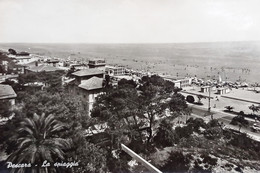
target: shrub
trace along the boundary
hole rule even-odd
[[[214,119],[210,121],[206,124],[210,127],[215,127],[219,126],[219,123],[217,119]]]
[[[234,168],[235,171],[243,173],[241,172],[243,172],[242,167],[238,166]]]
[[[178,151],[173,151],[169,153],[170,157],[169,155],[168,161],[165,165],[160,168],[163,172],[187,172],[189,170],[190,164],[191,156],[185,156],[182,152]]]
[[[199,127],[206,128],[206,124],[202,118],[194,118],[196,119],[191,118],[187,120],[188,127],[189,125],[193,130],[194,131],[199,133],[200,131],[199,129],[201,128]]]
[[[206,138],[211,140],[218,139],[222,136],[222,129],[221,131],[220,127],[212,127],[210,128],[209,128],[204,131],[204,135]]]
[[[194,103],[195,101],[194,97],[192,95],[188,95],[186,98],[186,101],[190,103]]]
[[[240,111],[239,114],[239,115],[244,116],[245,115],[244,111]]]
[[[195,160],[194,165],[194,166],[191,172],[198,173],[209,173],[210,171],[206,169],[205,169],[201,166],[200,165],[202,162],[199,160]]]
[[[216,166],[217,165],[217,161],[218,159],[217,158],[213,158],[207,154],[202,154],[201,156],[203,159],[203,163],[205,163],[206,165],[206,163],[212,166]]]
[[[236,125],[240,124],[244,126],[248,126],[249,124],[249,123],[243,116],[237,115],[239,116],[234,117],[230,123],[230,124],[235,125]]]
[[[253,151],[257,153],[259,153],[260,143],[260,142],[254,140],[248,137],[246,134],[242,133],[240,134],[234,134],[232,138],[229,142],[230,145],[243,149],[249,151]]]
[[[186,126],[182,127],[176,127],[175,130],[175,137],[177,144],[181,138],[189,138],[190,136],[193,132],[191,127],[189,126]]]

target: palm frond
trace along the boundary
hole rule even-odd
[[[56,121],[54,116],[50,114],[51,115],[40,114],[42,115],[34,114],[32,118],[24,118],[19,125],[17,132],[19,132],[13,136],[17,138],[17,147],[15,151],[9,156],[7,160],[17,163],[34,163],[41,162],[45,160],[52,162],[54,161],[53,157],[54,158],[64,159],[65,154],[63,150],[71,148],[72,144],[72,140],[65,139],[57,137],[57,133],[65,127],[57,121]],[[45,170],[37,170],[38,173]],[[19,169],[20,172],[24,171],[24,169]]]

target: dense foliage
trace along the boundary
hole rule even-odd
[[[46,123],[51,123],[50,126],[54,128],[54,130],[43,124],[44,122],[42,117],[43,113],[46,115],[52,115],[52,119],[57,120],[62,127],[62,131],[56,133],[60,138],[70,140],[70,148],[65,148],[58,143],[62,140],[55,141],[56,138],[51,140],[55,145],[52,147],[61,147],[60,153],[62,153],[61,157],[53,155],[56,160],[51,160],[51,158],[46,159],[51,162],[58,161],[57,159],[60,158],[60,161],[80,161],[80,168],[76,169],[77,168],[62,170],[58,170],[62,172],[66,171],[81,172],[85,170],[89,172],[101,172],[105,169],[107,156],[106,151],[102,149],[94,144],[88,142],[85,137],[85,129],[92,125],[85,113],[85,103],[81,101],[80,97],[73,96],[62,88],[61,81],[61,77],[62,73],[58,72],[56,73],[44,73],[21,75],[19,77],[19,84],[22,86],[27,83],[42,82],[48,83],[48,87],[42,88],[34,88],[33,86],[25,87],[22,90],[16,91],[18,96],[17,101],[16,108],[13,112],[15,113],[15,117],[0,126],[1,135],[0,138],[1,143],[0,144],[1,150],[6,152],[8,155],[11,154],[9,158],[11,160],[18,163],[16,159],[23,161],[29,161],[23,159],[32,159],[31,156],[34,157],[30,146],[23,142],[21,143],[22,139],[28,141],[26,138],[19,135],[26,135],[26,131],[16,132],[17,127],[22,127],[18,129],[28,128],[29,125],[33,125],[28,132],[35,131],[40,135],[32,134],[37,136],[32,140],[37,144],[36,147],[40,147],[40,145],[44,140],[41,139],[44,127],[53,132],[58,129],[58,127],[47,118]],[[27,158],[18,158],[14,156],[19,156],[19,152],[23,149],[28,151],[28,155],[23,155],[21,156]],[[34,160],[40,163],[45,157],[36,154]],[[32,122],[27,125],[22,122]],[[41,154],[48,154],[48,149],[45,153]],[[16,140],[20,136],[21,140]],[[44,148],[42,146],[39,151]],[[37,158],[41,156],[41,160]],[[32,124],[37,124],[36,127]],[[35,144],[31,142],[32,146]]]
[[[152,144],[156,129],[155,127],[158,123],[158,119],[165,117],[165,113],[166,109],[170,110],[172,116],[177,116],[189,113],[187,105],[185,101],[185,97],[177,93],[170,96],[174,89],[174,84],[164,80],[160,77],[155,75],[150,77],[144,77],[136,84],[132,81],[123,80],[119,81],[119,85],[117,89],[111,89],[98,97],[91,115],[92,117],[96,118],[97,121],[108,122],[108,127],[107,131],[111,134],[115,134],[119,139],[123,135],[127,134],[130,143],[135,140],[135,144],[139,140],[139,144],[146,143],[148,146]]]
[[[59,169],[58,172],[131,172],[135,172],[133,167],[130,167],[128,163],[132,158],[120,149],[120,144],[123,143],[136,152],[148,159],[155,153],[162,151],[162,162],[151,157],[152,163],[163,171],[175,171],[210,172],[217,163],[217,157],[222,157],[243,159],[247,158],[259,160],[259,151],[260,143],[252,140],[244,134],[236,133],[227,129],[223,129],[223,125],[214,119],[206,123],[202,118],[188,118],[191,112],[186,103],[185,97],[178,92],[173,83],[163,80],[160,76],[143,77],[140,81],[119,80],[117,88],[108,87],[97,97],[90,117],[86,116],[85,110],[86,104],[82,102],[81,97],[75,96],[66,91],[61,84],[61,72],[32,74],[19,75],[19,85],[16,90],[18,95],[16,109],[12,110],[16,116],[5,124],[0,126],[2,134],[0,138],[0,146],[9,156],[10,160],[30,160],[41,161],[45,158],[49,161],[59,160],[70,161],[79,161],[80,166],[69,169]],[[46,84],[44,88],[36,88],[32,86],[20,87],[25,84],[37,82]],[[46,143],[58,148],[50,151],[41,152]],[[181,125],[175,120],[186,115],[186,123]],[[98,125],[103,126],[102,133],[92,133]],[[17,155],[23,150],[27,154],[23,156]],[[243,123],[240,117],[233,120],[237,122]],[[52,132],[45,134],[48,130]]]
[[[50,114],[50,115],[41,114],[41,115],[34,114],[31,118],[27,117],[23,119],[19,124],[12,136],[12,137],[17,139],[14,146],[14,150],[8,158],[7,161],[9,161],[17,164],[26,163],[30,163],[35,167],[31,168],[39,171],[42,169],[55,169],[51,167],[47,168],[36,167],[36,165],[41,165],[45,161],[52,162],[65,160],[65,155],[64,150],[71,148],[71,141],[63,138],[59,137],[58,133],[64,129],[64,126],[55,120],[54,116]],[[12,171],[16,171],[15,169]]]

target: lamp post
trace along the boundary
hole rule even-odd
[[[208,104],[208,113],[211,117],[212,121],[213,119],[213,113],[211,113],[211,91],[212,85],[211,83],[209,87],[209,91]]]
[[[208,105],[208,111],[209,113],[211,109],[210,102],[211,97],[210,99],[211,89],[211,84],[209,87],[209,92]]]

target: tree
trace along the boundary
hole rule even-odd
[[[190,166],[190,162],[191,158],[192,157],[186,156],[180,151],[173,151],[169,153],[170,157],[169,155],[168,161],[165,165],[161,167],[161,170],[164,172],[188,172]]]
[[[10,102],[5,100],[6,101],[0,100],[0,116],[1,118],[6,117],[10,117],[12,114],[12,107]]]
[[[162,88],[162,90],[160,90],[161,94],[167,94],[165,93],[169,94],[173,92],[175,93],[175,94],[181,90],[180,88],[174,87],[175,85],[174,83],[163,79],[163,78],[157,75],[153,75],[150,77],[146,76],[142,77],[142,78],[139,82],[142,84],[150,84],[154,86],[156,86],[160,88]]]
[[[254,115],[256,111],[257,113],[260,109],[260,106],[255,106],[253,103],[250,107],[249,105],[249,109],[252,110],[252,111]]]
[[[172,146],[174,143],[174,131],[172,127],[173,127],[173,125],[169,120],[165,119],[160,123],[159,129],[158,127],[158,131],[154,138],[154,142],[158,145],[157,146],[165,148],[164,147]]]
[[[97,99],[92,112],[92,117],[96,117],[103,122],[108,122],[109,126],[109,130],[111,130],[118,134],[122,131],[122,127],[127,127],[123,130],[129,134],[131,139],[138,137],[140,141],[143,135],[141,131],[143,129],[147,129],[147,136],[148,136],[146,141],[147,145],[150,144],[154,134],[154,126],[156,123],[156,118],[159,118],[165,115],[164,112],[168,105],[169,104],[165,101],[172,91],[173,90],[169,88],[174,85],[168,83],[168,84],[165,86],[164,81],[161,77],[157,76],[148,77],[146,76],[139,81],[140,84],[138,88],[133,81],[121,80],[117,89],[110,88],[105,94],[99,96]],[[164,90],[166,86],[167,86],[168,90]]]
[[[6,70],[3,65],[0,65],[0,74],[1,72],[3,76],[5,72],[6,74]]]
[[[9,50],[8,48],[8,52],[13,55],[16,55],[17,53],[15,50],[10,48]]]
[[[203,102],[202,104],[201,99],[205,99],[206,97],[200,94],[201,95],[197,95],[198,101],[197,103],[200,105],[203,105]]]
[[[174,94],[176,94],[183,89],[181,88],[175,87],[173,90]]]
[[[132,80],[121,79],[118,83],[118,87],[122,87],[120,88],[127,86],[125,85],[129,85],[130,88],[130,86],[134,88],[138,85]]]
[[[231,111],[235,108],[231,106],[226,106],[225,108],[229,111],[227,112],[233,112]]]
[[[80,97],[76,96],[73,96],[68,93],[59,93],[51,94],[47,91],[43,90],[45,91],[40,91],[33,93],[25,93],[25,94],[21,101],[23,105],[21,112],[24,116],[28,115],[32,116],[34,113],[41,114],[43,113],[56,115],[55,116],[55,118],[61,122],[67,124],[68,128],[73,130],[79,128],[80,128],[85,124],[86,124],[89,117],[85,115],[84,105],[85,103],[81,101]]]
[[[147,145],[150,145],[150,143],[153,137],[154,133],[154,126],[156,122],[155,121],[156,118],[160,118],[166,115],[165,114],[164,110],[165,111],[167,107],[167,103],[165,101],[166,95],[162,94],[160,94],[161,88],[157,86],[152,85],[151,83],[147,82],[148,83],[144,83],[140,89],[139,103],[140,103],[142,114],[145,115],[145,118],[148,125],[147,128],[148,135],[147,140]]]
[[[27,83],[41,82],[42,83],[45,85],[48,91],[53,93],[62,92],[62,82],[61,78],[64,73],[65,72],[60,71],[48,72],[42,71],[44,72],[40,72],[36,73],[32,72],[27,74],[20,74],[18,78],[18,81],[20,85],[23,85]]]
[[[100,95],[96,98],[96,103],[95,101],[91,115],[92,119],[96,119],[96,124],[104,123],[106,122],[108,126],[105,133],[110,133],[114,139],[119,139],[125,134],[130,137],[130,140],[137,138],[141,141],[141,133],[140,129],[144,124],[143,120],[144,116],[141,111],[139,102],[138,101],[138,94],[136,89],[129,85],[125,85],[125,87],[116,89],[110,88],[104,93]]]
[[[111,130],[110,134],[111,133],[119,135],[122,134],[128,134],[131,141],[137,138],[142,141],[145,141],[149,147],[155,134],[157,120],[165,116],[165,110],[171,106],[171,111],[174,112],[173,115],[179,115],[185,112],[185,111],[181,109],[187,109],[187,105],[185,101],[185,97],[180,94],[173,94],[169,101],[166,101],[169,97],[173,90],[174,85],[166,82],[159,76],[154,76],[150,77],[144,76],[139,82],[139,86],[136,88],[132,81],[128,81],[124,80],[119,83],[119,87],[116,89],[111,88],[104,93],[98,97],[95,104],[91,115],[93,118],[97,118],[102,122],[107,122],[109,126],[107,131]],[[145,128],[147,133],[147,137],[145,140],[142,138],[144,134],[142,132]],[[167,90],[164,88],[167,87]]]
[[[16,134],[14,134],[17,138],[15,151],[8,157],[7,161],[19,164],[22,163],[30,163],[33,165],[38,164],[42,164],[45,160],[51,163],[61,160],[60,161],[65,159],[65,155],[64,150],[71,148],[71,141],[59,137],[59,132],[64,129],[64,126],[59,123],[59,122],[55,120],[54,116],[50,114],[50,115],[41,114],[41,115],[34,114],[31,118],[28,117],[23,119],[20,123]],[[48,172],[48,169],[55,169],[50,167],[46,168],[35,167],[32,169],[39,171],[43,171]]]
[[[192,95],[188,95],[186,98],[186,101],[190,103],[194,103],[195,100],[193,96]]]
[[[103,149],[100,147],[94,144],[87,141],[85,136],[83,130],[75,130],[73,135],[72,138],[72,150],[66,153],[72,162],[73,161],[80,161],[80,166],[78,167],[73,168],[73,172],[80,172],[78,173],[85,172],[105,172],[107,161],[107,152]]]
[[[188,119],[188,117],[191,113],[191,108],[189,108],[185,100],[185,98],[182,94],[178,93],[173,95],[172,94],[171,100],[169,102],[169,106],[172,116],[179,117],[184,116],[182,115],[186,115],[186,122]]]
[[[72,73],[76,72],[76,70],[74,66],[72,66],[68,71],[66,75],[68,77],[72,77]]]
[[[241,128],[242,127],[246,127],[250,124],[249,123],[245,118],[244,116],[239,115],[235,117],[234,117],[230,123],[230,124],[234,125],[238,125],[239,127],[239,132]]]

